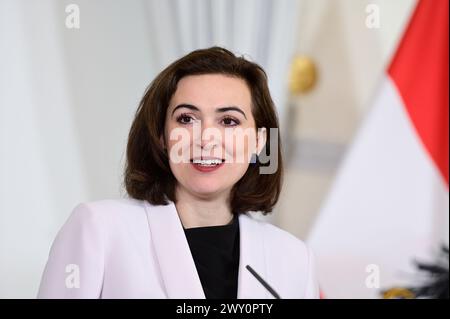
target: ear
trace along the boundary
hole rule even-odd
[[[257,154],[259,155],[262,151],[266,143],[267,139],[267,131],[265,127],[258,129],[257,138]]]

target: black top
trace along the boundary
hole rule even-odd
[[[229,224],[218,226],[199,227],[184,229],[185,233],[205,295],[206,299],[237,299],[237,292],[240,244],[239,235],[239,225],[238,216],[234,215],[233,219]]]

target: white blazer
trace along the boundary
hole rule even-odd
[[[201,298],[206,298],[175,206],[173,202],[166,206],[154,206],[145,201],[129,199],[105,200],[79,204],[59,232],[52,246],[39,289],[38,298]],[[273,298],[272,294],[244,267],[249,264],[282,298],[318,298],[318,287],[315,275],[312,255],[304,243],[292,235],[270,224],[254,219],[248,214],[241,214],[239,218],[240,236],[240,254],[237,298]]]

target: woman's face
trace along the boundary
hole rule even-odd
[[[254,120],[251,110],[252,97],[246,82],[242,79],[218,74],[207,74],[183,77],[178,83],[177,89],[171,99],[166,116],[164,142],[169,154],[171,169],[178,182],[178,186],[199,197],[205,198],[218,195],[228,195],[232,187],[245,173],[249,165],[248,154],[257,153],[265,141],[265,135],[260,137],[258,142]],[[243,132],[253,132],[253,137],[249,134],[239,134]]]

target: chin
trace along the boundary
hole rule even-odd
[[[208,183],[202,182],[188,185],[187,187],[191,192],[196,194],[201,197],[205,196],[205,197],[213,195],[218,194],[226,190],[227,188],[222,185],[218,185],[217,181],[212,181],[214,182]]]

